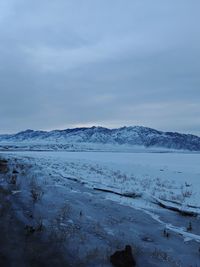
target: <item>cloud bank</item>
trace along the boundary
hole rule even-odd
[[[142,125],[157,128],[163,130],[173,130],[200,134],[200,33],[199,0],[193,0],[189,2],[185,0],[170,1],[148,0],[141,1],[103,0],[99,1],[87,0],[61,0],[57,1],[49,0],[40,1],[10,0],[3,0],[0,4],[0,56],[1,60],[0,69],[0,133],[13,132],[28,128],[48,130],[80,126],[100,125],[110,127],[116,127],[126,125]]]

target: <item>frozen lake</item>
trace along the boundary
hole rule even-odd
[[[86,152],[46,151],[14,151],[16,152],[2,153],[10,156],[33,161],[37,164],[41,165],[47,171],[63,177],[72,177],[91,186],[100,186],[108,189],[112,187],[121,192],[131,191],[149,195],[158,198],[177,202],[181,205],[191,205],[199,207],[200,191],[200,154],[196,153],[136,153],[102,152]]]
[[[86,160],[104,163],[125,164],[131,165],[132,164],[139,164],[145,166],[150,166],[158,168],[167,168],[174,171],[189,171],[193,173],[200,174],[200,154],[198,153],[144,153],[140,153],[106,152],[68,152],[58,151],[54,152],[50,151],[40,151],[42,152],[34,151],[17,151],[13,152],[0,152],[0,154],[15,154],[21,157],[46,158],[54,158],[58,160]]]

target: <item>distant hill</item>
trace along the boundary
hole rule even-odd
[[[16,134],[6,135],[0,135],[0,143],[15,143],[35,143],[39,142],[62,144],[78,144],[82,143],[99,144],[125,145],[132,146],[142,146],[148,148],[161,148],[181,150],[200,151],[200,137],[194,135],[188,134],[183,134],[175,132],[164,132],[149,128],[140,126],[118,128],[114,129],[110,129],[102,127],[96,127],[95,126],[88,128],[78,128],[62,130],[44,131],[40,131],[28,130],[20,132]]]
[[[28,130],[15,134],[5,135],[0,135],[0,142],[3,143],[43,143],[75,144],[79,143],[102,144],[122,145],[135,146],[141,146],[149,148],[158,148],[177,149],[195,151],[200,151],[200,137],[194,135],[188,134],[184,134],[173,132],[164,132],[149,128],[140,126],[129,127],[125,127],[114,129],[110,129],[102,127],[96,127],[94,126],[89,128],[78,128],[62,130],[56,130],[48,132],[44,131],[40,131]]]

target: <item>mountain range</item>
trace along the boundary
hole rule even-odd
[[[200,151],[200,137],[194,135],[188,134],[183,134],[175,132],[165,132],[156,130],[151,128],[139,126],[128,127],[124,127],[112,129],[101,127],[94,127],[77,128],[61,130],[45,131],[40,131],[28,130],[20,132],[16,134],[8,134],[0,135],[0,144],[5,143],[13,143],[17,144],[21,143],[28,143],[71,144],[98,144],[123,145],[129,146],[131,147],[136,146],[140,146],[148,148],[162,148],[180,150]]]

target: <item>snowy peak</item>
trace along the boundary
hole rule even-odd
[[[195,151],[200,151],[200,137],[194,135],[177,133],[175,132],[164,132],[160,131],[150,128],[140,126],[120,127],[122,128],[111,129],[100,127],[93,126],[89,128],[86,127],[82,128],[77,128],[61,130],[45,131],[36,131],[28,129],[28,130],[20,132],[16,134],[8,135],[0,135],[0,142],[12,142],[16,143],[23,142],[44,142],[64,144],[87,143],[121,145],[135,146],[154,147],[158,147],[172,149],[179,149]]]

